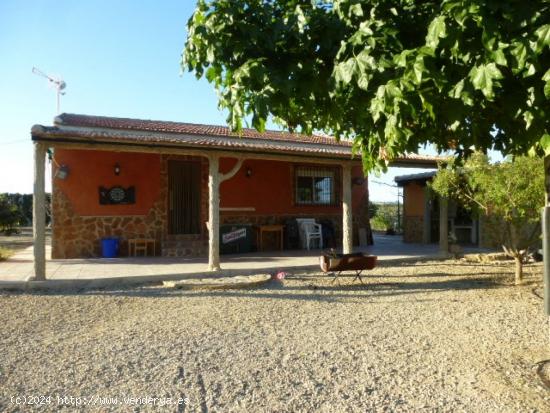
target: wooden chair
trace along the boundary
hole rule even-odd
[[[141,238],[129,239],[129,255],[131,255],[133,245],[133,250],[134,256],[138,256],[138,252],[143,254],[143,256],[148,256],[148,245],[151,243],[153,247],[153,257],[156,253],[156,242],[154,239]]]

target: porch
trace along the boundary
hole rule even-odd
[[[109,259],[98,258],[82,259],[47,259],[46,279],[76,285],[108,286],[112,283],[118,285],[126,283],[132,284],[211,276],[215,275],[208,270],[208,258],[130,257]],[[257,273],[268,273],[283,270],[293,273],[320,271],[318,261],[321,250],[288,250],[224,255],[220,256],[223,269],[219,275],[243,275]],[[375,235],[375,245],[356,249],[379,257],[379,261],[386,262],[397,260],[417,260],[439,258],[438,245],[412,244],[404,244],[401,237],[391,236]],[[30,279],[34,274],[32,247],[27,247],[0,265],[0,284],[12,283],[19,284]],[[46,256],[50,257],[48,244]]]
[[[351,142],[335,140],[331,138],[270,131],[262,134],[246,129],[238,136],[226,128],[178,123],[64,114],[57,117],[53,127],[35,125],[32,130],[35,162],[34,198],[34,279],[74,279],[75,272],[91,274],[90,279],[110,277],[114,274],[142,277],[159,275],[164,278],[207,271],[219,271],[223,261],[225,270],[242,272],[245,268],[258,272],[273,268],[315,265],[316,260],[303,264],[296,257],[312,257],[308,253],[291,251],[276,254],[277,259],[250,255],[258,265],[240,261],[234,265],[231,258],[220,259],[220,233],[224,224],[283,227],[288,218],[326,219],[332,222],[334,246],[345,253],[352,252],[355,243],[364,246],[369,241],[359,235],[368,233],[368,183],[363,174],[360,158],[352,156]],[[129,264],[130,268],[104,266],[106,261],[89,258],[99,256],[100,240],[112,237],[120,238],[122,255],[129,250],[130,240],[148,238],[161,247],[163,260],[139,260],[134,268],[133,260],[112,261]],[[52,160],[52,254],[46,253],[44,232],[45,202],[45,161],[48,153]],[[391,161],[404,166],[435,165],[437,159],[410,155]],[[89,262],[102,264],[90,272],[73,266]],[[55,257],[46,267],[46,255]],[[59,258],[71,259],[66,266]],[[176,260],[166,258],[177,255]]]

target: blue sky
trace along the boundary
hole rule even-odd
[[[196,3],[192,0],[168,1],[76,1],[32,1],[0,0],[0,192],[31,192],[33,169],[30,129],[33,124],[51,124],[56,113],[55,93],[46,80],[31,73],[33,65],[51,75],[63,77],[67,84],[66,95],[62,97],[61,111],[65,112],[214,124],[225,124],[225,114],[218,110],[215,91],[204,79],[199,81],[190,73],[180,74],[179,60],[186,36],[186,24]],[[370,189],[372,199],[378,201],[394,201],[397,195],[394,189],[372,183]],[[387,176],[373,178],[378,181],[392,182],[393,175],[415,173],[415,169],[392,170]]]

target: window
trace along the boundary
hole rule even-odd
[[[297,205],[337,205],[336,180],[337,174],[335,169],[327,168],[305,167],[297,167],[295,170],[295,199]]]

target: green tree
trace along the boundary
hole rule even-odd
[[[513,160],[509,159],[497,164],[490,164],[486,155],[476,153],[461,166],[451,165],[439,170],[431,185],[437,194],[448,199],[454,198],[462,204],[474,209],[486,217],[487,222],[493,223],[489,227],[493,237],[500,242],[505,253],[515,260],[515,280],[517,285],[522,282],[523,262],[532,247],[540,242],[540,208],[544,203],[544,179],[543,160],[532,157],[517,157]]]
[[[370,201],[369,200],[368,207],[368,213],[369,219],[372,219],[377,213],[379,206],[374,203]]]
[[[380,203],[376,204],[377,209],[376,214],[372,216],[371,221],[372,228],[377,231],[393,232],[397,231],[399,232],[397,215],[398,216],[396,203]]]
[[[254,127],[262,131],[270,115],[290,130],[299,129],[307,133],[318,130],[354,140],[354,149],[362,155],[365,169],[385,168],[388,160],[408,151],[415,152],[420,144],[433,143],[440,150],[450,149],[467,155],[474,147],[480,149],[496,148],[506,154],[522,154],[532,150],[550,155],[550,2],[546,0],[448,0],[438,1],[392,0],[199,0],[195,11],[188,24],[188,34],[181,66],[213,83],[219,94],[219,106],[229,111],[228,121],[236,131],[241,128],[243,120],[251,118]]]
[[[16,205],[11,202],[5,194],[0,194],[0,230],[4,231],[5,233],[10,234],[15,231],[15,228],[19,223],[21,219],[21,215]]]

